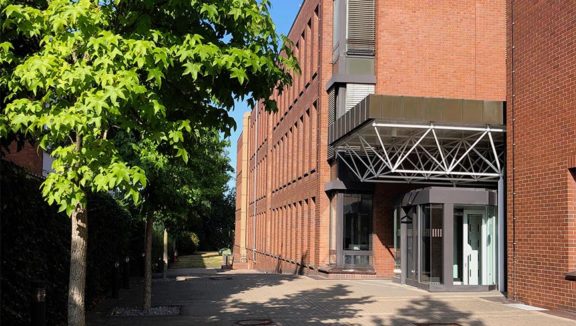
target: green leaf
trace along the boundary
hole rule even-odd
[[[154,80],[157,85],[161,87],[162,79],[164,76],[164,75],[160,69],[154,68],[156,69],[153,69],[149,70],[148,74],[147,81]]]
[[[177,153],[177,157],[181,157],[183,159],[184,163],[188,163],[188,158],[189,160],[188,153],[185,149],[182,148],[178,148]]]
[[[201,65],[197,63],[193,63],[187,62],[189,63],[184,64],[185,69],[183,73],[184,76],[189,75],[191,75],[192,79],[195,80],[196,80],[201,69]]]
[[[231,76],[232,78],[236,78],[239,82],[241,84],[243,84],[247,77],[245,70],[238,68],[233,68],[232,71]]]

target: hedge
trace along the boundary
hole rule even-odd
[[[10,163],[0,160],[0,230],[1,248],[0,253],[1,263],[0,267],[2,282],[0,301],[0,325],[25,325],[30,323],[30,306],[33,281],[41,281],[46,285],[47,325],[66,325],[67,289],[69,266],[70,228],[70,219],[46,204],[41,197],[39,189],[42,179],[31,175]],[[111,290],[113,265],[116,261],[130,255],[133,262],[138,262],[140,249],[143,243],[143,225],[137,221],[108,194],[90,194],[88,201],[89,235],[88,248],[86,301],[88,308]]]

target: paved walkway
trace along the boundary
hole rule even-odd
[[[169,280],[155,279],[153,286],[153,305],[182,305],[181,316],[163,317],[107,317],[112,306],[137,306],[141,298],[141,288],[137,286],[122,292],[120,300],[111,300],[101,304],[97,310],[89,315],[89,325],[101,326],[198,325],[252,325],[249,320],[272,320],[268,323],[263,322],[258,325],[411,325],[415,323],[442,323],[446,325],[540,325],[549,326],[576,325],[576,321],[562,318],[541,312],[521,310],[501,303],[502,299],[499,293],[431,293],[386,281],[367,280],[357,281],[316,280],[300,276],[260,274],[238,271],[218,272],[214,270],[196,269],[170,270]]]

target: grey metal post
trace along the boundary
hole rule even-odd
[[[498,213],[497,219],[498,233],[497,241],[498,251],[498,262],[497,266],[498,272],[498,289],[501,293],[506,291],[505,268],[505,240],[506,242],[505,233],[506,218],[505,211],[505,190],[504,179],[505,178],[501,177],[498,182],[498,205],[497,209]]]
[[[400,225],[401,231],[400,245],[401,251],[401,260],[400,264],[401,272],[401,283],[404,284],[406,283],[407,273],[407,227],[406,223],[402,223],[403,217],[402,215],[400,218],[401,227]],[[404,214],[408,215],[401,208],[401,215]]]
[[[336,203],[336,215],[335,219],[336,225],[336,237],[335,241],[336,251],[336,266],[344,266],[343,247],[343,223],[344,219],[343,212],[343,206],[344,202],[343,193],[336,193],[335,197]]]
[[[443,261],[444,259],[443,266],[444,286],[448,288],[453,285],[453,273],[454,251],[453,245],[454,229],[454,203],[444,203],[443,212]]]
[[[416,240],[416,256],[415,263],[416,267],[415,272],[416,270],[416,279],[419,284],[421,281],[421,276],[422,266],[421,262],[422,252],[422,240],[421,242],[422,236],[422,205],[416,205],[416,222],[413,226],[413,241]],[[414,224],[414,219],[413,222]]]

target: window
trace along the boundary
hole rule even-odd
[[[333,47],[334,49],[338,47],[338,43],[340,27],[339,11],[340,5],[340,1],[343,1],[341,0],[334,0],[333,3]]]
[[[342,86],[336,86],[332,88],[329,94],[329,106],[334,114],[335,120],[343,116],[352,108],[369,95],[374,93],[374,84],[352,84],[350,83]]]
[[[329,265],[333,265],[337,264],[337,222],[337,211],[338,199],[339,195],[336,194],[330,197],[330,223],[329,252]]]
[[[371,265],[372,233],[372,196],[367,194],[344,194],[343,213],[343,237],[344,265],[366,266]]]
[[[374,84],[347,84],[346,86],[345,113],[369,95],[374,93]]]
[[[347,48],[346,50],[348,54],[365,55],[374,55],[375,35],[375,0],[347,0],[347,28],[346,32]]]
[[[420,283],[443,284],[443,204],[431,204],[422,206],[421,231],[420,230],[421,252],[420,261],[421,270]]]
[[[395,264],[394,269],[395,267],[395,273],[399,273],[401,266],[401,222],[402,212],[401,208],[396,208],[394,211],[394,248],[395,248],[394,252]]]

